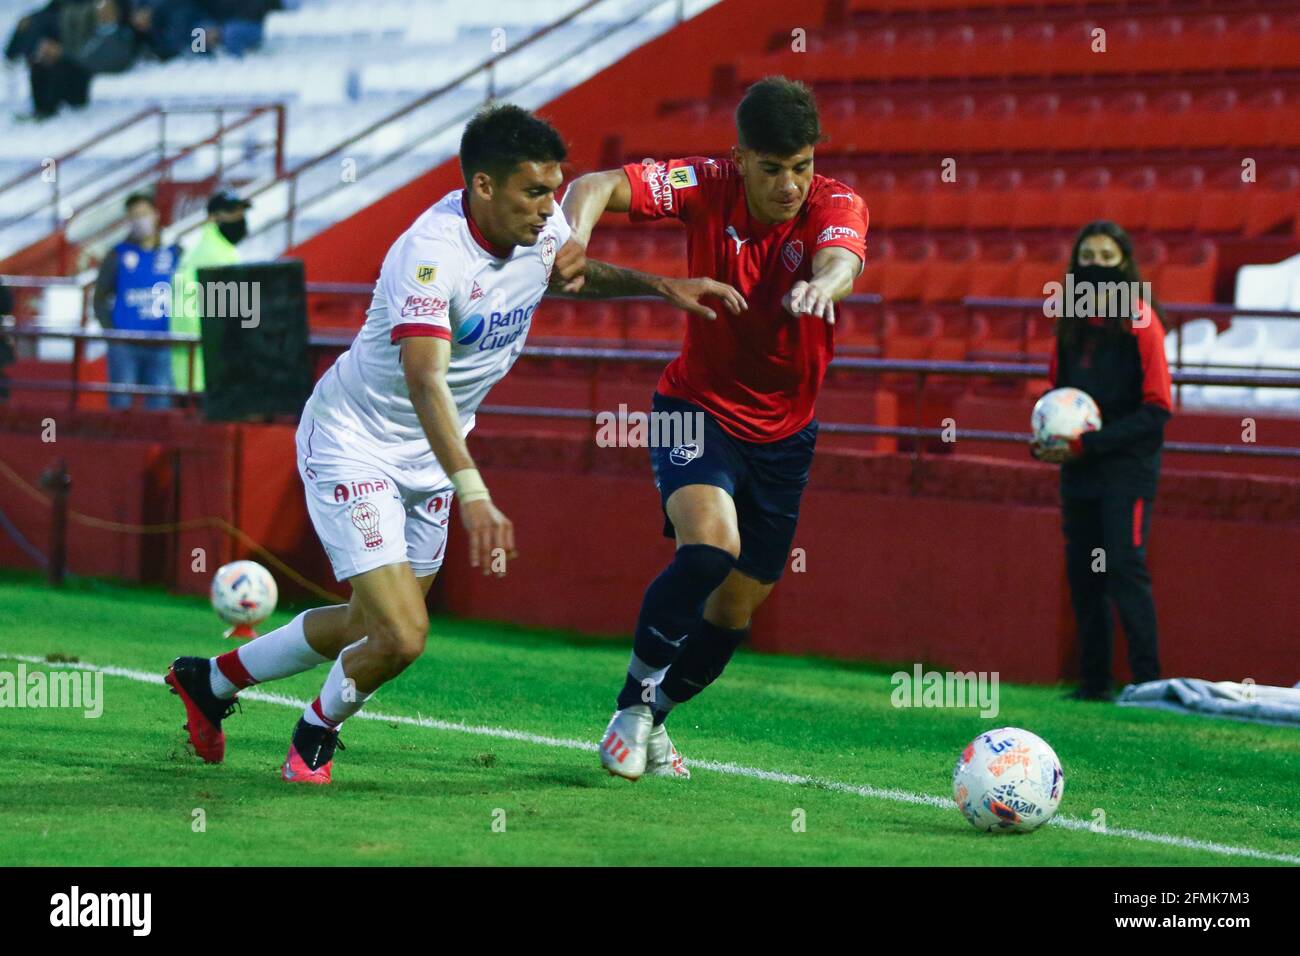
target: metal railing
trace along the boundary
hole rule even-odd
[[[7,334],[22,338],[54,338],[74,341],[74,355],[70,380],[8,381],[8,388],[51,392],[67,391],[71,409],[76,409],[80,393],[164,395],[184,400],[194,396],[182,389],[82,381],[85,343],[97,341],[131,343],[157,347],[186,346],[192,366],[194,350],[202,340],[200,335],[28,327],[10,330]],[[1040,363],[964,362],[849,357],[833,359],[829,366],[834,370],[915,377],[917,422],[921,420],[927,382],[935,377],[1041,379],[1047,375],[1047,366]],[[601,366],[636,364],[662,365],[676,356],[677,351],[624,348],[597,348],[554,346],[529,346],[520,357],[529,360],[570,360],[587,364],[593,401]],[[911,455],[918,464],[925,454],[924,440],[943,440],[944,429],[913,426],[823,422],[820,429],[826,433],[912,439]],[[1253,375],[1204,372],[1177,372],[1172,375],[1174,384],[1300,389],[1300,374],[1262,377]],[[1300,447],[1165,442],[1165,451],[1174,453],[1294,459],[1300,462]],[[595,434],[595,410],[554,407],[486,405],[479,409],[486,414],[588,420]],[[967,441],[1027,443],[1028,433],[963,428],[960,436]],[[308,341],[310,350],[337,350],[348,346],[352,336],[337,334],[313,334]],[[185,405],[193,415],[198,407],[191,402]]]
[[[609,37],[638,22],[654,11],[668,4],[675,6],[677,23],[685,19],[685,0],[648,0],[631,15],[607,28],[596,37],[578,37],[567,56],[555,56],[544,66],[506,88],[499,88],[498,73],[507,62],[532,48],[578,18],[611,0],[587,0],[568,14],[540,28],[519,43],[467,69],[438,87],[376,120],[324,152],[298,164],[271,183],[264,184],[248,195],[251,199],[287,184],[287,205],[284,215],[260,223],[253,235],[259,236],[281,226],[285,229],[284,248],[293,247],[296,223],[302,211],[335,195],[338,183],[337,172],[331,172],[327,186],[309,196],[301,196],[304,180],[309,173],[337,160],[362,141],[399,123],[417,112],[480,78],[486,81],[485,99],[429,127],[355,172],[354,183],[386,167],[431,141],[462,125],[485,103],[514,93],[555,70],[564,68],[570,56]]]
[[[201,106],[157,106],[146,109],[103,131],[98,132],[71,150],[31,167],[0,186],[0,208],[12,208],[13,200],[6,197],[38,180],[49,184],[49,196],[16,214],[0,220],[0,229],[48,214],[52,233],[66,233],[76,221],[104,209],[108,203],[135,190],[151,189],[170,179],[176,167],[206,149],[215,149],[214,177],[219,180],[233,169],[253,162],[270,152],[275,179],[284,175],[286,111],[282,103],[255,103],[244,105]],[[123,135],[139,137],[138,126],[149,123],[157,123],[157,140],[142,149],[114,159],[81,179],[70,179],[64,171],[70,162]],[[186,141],[168,141],[168,118],[175,115],[211,114],[216,128],[210,134]],[[226,138],[265,117],[273,119],[274,131],[269,141],[251,140],[243,144],[239,160],[230,167],[225,161]],[[80,243],[93,243],[106,234],[120,230],[125,222],[125,210],[117,209],[101,224],[79,238]],[[70,210],[64,209],[65,198],[91,192]],[[62,271],[67,271],[67,263],[61,263]]]

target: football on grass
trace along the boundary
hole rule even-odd
[[[1060,762],[1052,748],[1037,735],[1019,728],[1003,728],[981,734],[965,748],[958,760],[953,773],[954,795],[958,807],[969,822],[982,832],[1027,832],[1038,828],[1054,816],[1062,798],[1065,780]]]
[[[278,598],[278,590],[275,580],[266,568],[254,561],[242,560],[223,565],[215,574],[211,586],[211,601],[213,608],[221,619],[231,625],[254,625],[264,620],[274,612]]]

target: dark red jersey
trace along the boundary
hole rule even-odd
[[[832,328],[823,319],[808,315],[793,318],[780,304],[795,283],[812,279],[812,260],[817,251],[831,246],[847,248],[864,261],[868,214],[864,201],[845,184],[816,174],[800,211],[790,222],[768,225],[751,217],[739,169],[732,161],[691,157],[625,165],[632,192],[630,215],[634,222],[673,216],[687,226],[689,276],[711,278],[732,285],[745,297],[749,310],[735,316],[718,303],[715,321],[689,315],[681,354],[665,369],[657,388],[662,394],[690,401],[710,412],[728,433],[746,441],[773,442],[800,431],[814,416],[814,403],[833,352]]]

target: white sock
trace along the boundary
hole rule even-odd
[[[237,660],[256,683],[280,679],[308,670],[328,660],[309,645],[305,635],[304,619],[312,610],[300,614],[287,624],[255,639],[237,649]],[[232,698],[240,688],[227,678],[213,657],[210,672],[210,684],[214,694],[222,698]]]
[[[344,674],[344,660],[350,650],[358,647],[368,639],[363,639],[343,649],[331,668],[319,696],[304,710],[303,717],[308,723],[334,730],[345,720],[360,710],[373,693],[364,693],[358,690],[353,681]]]

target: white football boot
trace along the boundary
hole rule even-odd
[[[652,731],[652,714],[649,705],[641,704],[616,711],[605,731],[599,748],[601,764],[610,774],[636,781],[645,772],[647,761],[647,743]]]
[[[663,723],[653,727],[647,742],[647,760],[645,772],[650,775],[670,777],[683,780],[690,779],[691,772],[667,735],[666,727]]]

